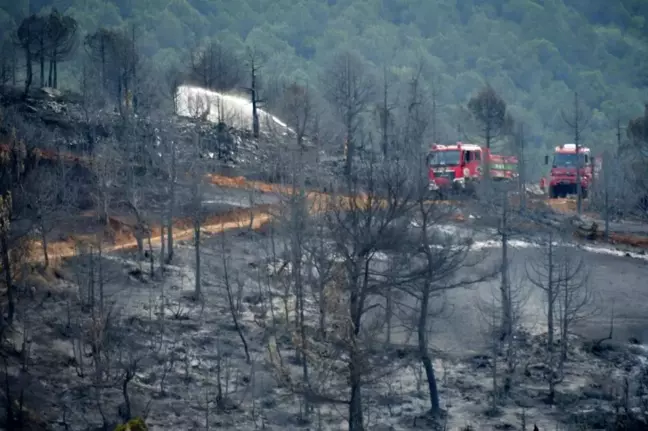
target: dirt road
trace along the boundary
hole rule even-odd
[[[608,335],[610,318],[613,311],[615,315],[613,339],[622,342],[627,342],[631,336],[642,342],[648,342],[648,284],[648,260],[589,251],[573,248],[573,254],[584,258],[590,271],[589,284],[594,294],[593,315],[576,325],[574,329],[577,334],[589,338],[603,338]],[[484,351],[487,341],[487,336],[483,328],[487,327],[487,318],[479,309],[479,298],[490,302],[493,294],[498,295],[499,278],[471,288],[454,290],[447,295],[448,312],[435,320],[430,341],[432,346],[457,355],[466,355]],[[516,247],[511,254],[511,266],[513,283],[521,283],[528,295],[523,318],[526,326],[533,332],[545,331],[545,305],[544,296],[525,279],[525,269],[529,262],[536,262],[543,258],[542,250],[534,247]],[[491,248],[483,251],[485,259],[480,267],[484,268],[499,261],[501,254],[501,248]],[[403,331],[395,331],[397,336],[404,337]]]

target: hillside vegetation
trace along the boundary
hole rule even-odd
[[[346,429],[350,431],[430,429],[498,429],[607,429],[648,430],[648,355],[644,280],[648,229],[648,108],[644,111],[648,41],[645,0],[597,2],[546,0],[367,1],[63,0],[53,2],[18,0],[5,3],[0,15],[0,362],[0,427],[13,430],[126,429],[147,426],[153,429]],[[602,166],[576,189],[575,214],[569,199],[545,200],[539,187],[529,187],[547,170],[542,157],[553,144],[571,141],[607,151]],[[467,140],[519,157],[519,181],[490,181],[514,159],[480,157],[473,146],[455,163],[435,163],[428,152],[432,142]],[[431,191],[430,172],[455,189],[470,192],[470,197]],[[572,161],[556,168],[553,178],[581,172]]]
[[[18,0],[0,10],[0,28],[11,29],[29,12],[38,12],[52,6],[76,18],[84,32],[93,32],[100,26],[136,26],[142,51],[160,68],[183,63],[190,47],[203,45],[206,38],[218,38],[237,51],[252,44],[270,57],[265,72],[280,77],[316,77],[333,51],[351,47],[372,63],[379,76],[384,65],[401,77],[421,56],[440,80],[447,124],[444,134],[452,140],[457,120],[452,106],[463,103],[488,80],[501,94],[516,117],[526,122],[536,143],[549,145],[569,139],[559,111],[571,104],[573,90],[579,91],[592,117],[585,140],[594,147],[612,139],[611,124],[619,111],[624,121],[642,111],[642,60],[647,51],[640,38],[647,28],[648,5],[638,0],[591,2],[579,0],[473,0],[409,1],[397,0],[259,1],[220,2],[204,0],[152,0],[144,1]],[[75,71],[73,64],[68,64],[66,86],[73,86]]]

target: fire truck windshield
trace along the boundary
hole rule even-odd
[[[428,165],[431,166],[459,165],[460,161],[460,150],[443,150],[439,151],[434,151],[428,154]]]
[[[555,153],[553,161],[553,167],[576,167],[577,161],[577,155],[574,153]],[[584,162],[584,158],[581,154],[581,162]]]

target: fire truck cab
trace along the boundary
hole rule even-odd
[[[564,197],[577,194],[577,167],[580,171],[580,180],[582,193],[582,197],[586,198],[593,179],[595,165],[598,160],[594,160],[588,147],[580,146],[577,155],[575,143],[567,143],[555,147],[550,175],[549,186],[549,195],[551,198]],[[549,157],[545,155],[545,164],[549,165]]]
[[[477,145],[458,142],[452,145],[433,145],[427,157],[427,161],[430,190],[441,193],[449,191],[474,191],[472,186],[483,177],[484,162],[489,161],[491,178],[498,180],[511,180],[517,176],[517,158],[493,155],[488,149]]]

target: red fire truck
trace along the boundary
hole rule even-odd
[[[582,197],[586,198],[594,178],[597,177],[602,165],[600,157],[592,157],[590,149],[581,145],[579,148],[580,160],[576,153],[576,145],[572,143],[567,143],[555,147],[552,164],[549,183],[549,195],[551,198],[564,197],[577,194],[577,165],[580,163],[580,169]],[[549,156],[545,156],[545,164],[549,165]]]
[[[443,196],[448,192],[473,192],[475,183],[482,179],[485,162],[488,161],[490,166],[490,175],[492,179],[502,181],[510,181],[518,178],[518,158],[511,156],[502,156],[493,154],[486,148],[477,145],[458,142],[452,145],[433,145],[427,157],[429,184],[429,189]]]

